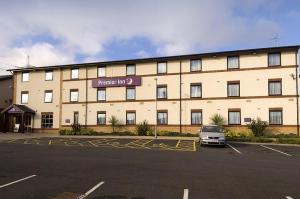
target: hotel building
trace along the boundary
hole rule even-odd
[[[122,121],[125,130],[134,130],[135,125],[146,119],[150,125],[157,125],[159,130],[196,133],[201,125],[210,123],[210,117],[217,113],[226,118],[228,128],[243,129],[253,119],[259,117],[270,124],[268,129],[274,132],[293,133],[299,132],[298,79],[298,52],[299,46],[285,46],[279,47],[253,49],[175,56],[79,64],[37,67],[13,69],[13,105],[3,111],[9,121],[8,129],[17,122],[23,121],[25,130],[44,131],[57,131],[62,128],[69,128],[72,123],[78,123],[94,130],[108,132],[110,128],[108,121],[112,115]]]

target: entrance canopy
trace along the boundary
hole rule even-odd
[[[0,114],[24,114],[26,113],[34,115],[35,113],[35,111],[28,107],[24,105],[21,105],[13,104],[9,106],[0,112],[2,113]]]

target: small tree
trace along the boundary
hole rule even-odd
[[[75,135],[80,133],[81,131],[81,125],[78,123],[73,123],[72,125],[71,123],[72,130]]]
[[[142,121],[144,122],[139,123],[136,127],[136,131],[138,135],[146,136],[147,135],[151,134],[153,130],[146,120]]]
[[[108,123],[109,121],[109,125],[110,123],[112,127],[112,133],[115,133],[117,128],[120,128],[121,124],[120,120],[117,119],[116,116],[112,116],[110,117]]]
[[[214,114],[214,115],[210,117],[210,123],[214,125],[218,125],[218,126],[222,127],[226,124],[226,120],[222,115],[218,114]]]
[[[268,124],[266,121],[263,121],[259,118],[255,119],[257,120],[253,119],[249,125],[248,123],[248,128],[251,129],[251,130],[255,136],[263,136],[264,134],[265,129],[267,128]]]

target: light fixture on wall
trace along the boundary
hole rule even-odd
[[[295,74],[292,73],[291,72],[290,77],[293,78],[294,81],[296,78]]]

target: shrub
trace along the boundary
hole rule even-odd
[[[121,127],[121,121],[120,120],[115,117],[117,116],[112,116],[110,117],[108,123],[109,121],[109,125],[110,123],[112,127],[112,133],[115,133],[117,129]]]
[[[259,118],[258,117],[256,121],[254,118],[248,126],[249,130],[250,128],[251,130],[255,136],[263,136],[264,134],[265,129],[267,128],[268,124],[266,121],[263,121]]]
[[[255,135],[251,132],[253,131],[247,130],[249,131],[243,130],[245,131],[235,131],[227,129],[226,128],[224,132],[226,137],[231,138],[250,138],[254,136]]]
[[[73,123],[72,125],[71,123],[72,130],[74,133],[75,134],[76,134],[80,133],[81,129],[81,125],[78,123]]]
[[[210,117],[210,123],[214,125],[217,125],[222,127],[226,124],[226,120],[222,115],[218,114],[214,114],[214,115]]]
[[[136,127],[136,131],[137,135],[142,136],[151,135],[153,134],[153,130],[146,120],[142,121],[144,122],[139,123]]]

